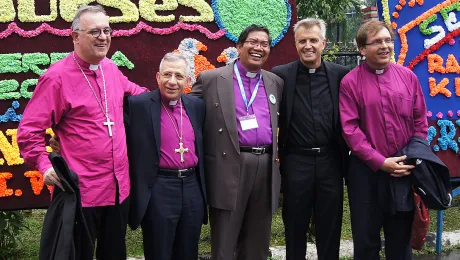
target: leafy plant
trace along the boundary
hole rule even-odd
[[[20,211],[0,211],[0,259],[8,259],[15,255],[18,245],[18,241],[17,237],[20,231],[27,227],[25,223],[25,220],[23,216]]]
[[[299,20],[308,17],[318,17],[323,19],[328,23],[333,23],[342,22],[346,17],[346,10],[354,9],[358,12],[360,12],[363,2],[360,0],[296,0],[297,12]]]
[[[325,49],[324,53],[323,54],[323,60],[333,62],[335,62],[336,56],[337,54],[340,50],[339,46],[337,44],[333,44],[330,48]]]

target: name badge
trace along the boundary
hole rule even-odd
[[[257,120],[255,115],[248,115],[239,118],[240,124],[243,131],[254,129],[258,129],[258,125]]]

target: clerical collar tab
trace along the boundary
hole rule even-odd
[[[170,102],[169,100],[169,105],[174,106],[178,103],[178,100],[171,100]]]
[[[89,69],[93,71],[99,70],[98,69],[99,65],[91,64],[90,63]]]
[[[375,70],[375,73],[378,75],[383,74],[385,70],[383,69],[379,70]]]
[[[257,75],[257,73],[253,73],[248,71],[246,74],[247,77],[251,78],[255,78]]]
[[[309,69],[309,73],[312,74],[314,74],[316,71],[316,69]]]

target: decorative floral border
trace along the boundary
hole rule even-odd
[[[139,22],[134,28],[127,30],[114,30],[113,37],[127,37],[135,35],[139,33],[143,30],[149,33],[159,35],[166,35],[174,33],[180,30],[194,31],[198,31],[203,34],[208,38],[212,40],[216,40],[220,38],[225,35],[226,31],[224,30],[220,30],[214,33],[205,27],[201,25],[195,24],[188,24],[180,22],[168,28],[153,28],[152,26],[148,25],[143,22]],[[43,32],[47,32],[53,35],[64,37],[71,35],[71,29],[57,29],[53,27],[46,23],[41,24],[39,27],[34,30],[28,31],[21,29],[16,23],[12,22],[7,26],[9,27],[0,33],[0,39],[4,39],[15,33],[20,36],[26,38],[30,38],[35,37],[43,33]]]
[[[401,49],[398,60],[398,64],[403,64],[407,54],[408,50],[408,46],[406,33],[416,26],[420,24],[424,21],[429,19],[432,15],[438,13],[443,9],[449,6],[454,3],[459,2],[460,0],[447,0],[430,9],[407,24],[398,29],[398,34],[400,35],[401,45]],[[384,9],[383,16],[389,15],[389,9],[382,8]],[[433,46],[439,45],[433,51],[438,49],[442,45],[435,44],[428,48],[432,49]],[[382,5],[385,1],[388,7],[388,0],[382,0]],[[447,36],[443,40],[447,38],[452,32]],[[387,12],[385,15],[385,11]]]
[[[455,44],[455,37],[460,35],[460,23],[457,23],[456,17],[448,12],[455,9],[460,11],[460,0],[447,0],[435,6],[422,14],[407,24],[399,28],[398,32],[401,42],[401,49],[398,60],[398,64],[404,64],[408,50],[408,46],[406,33],[419,24],[419,29],[422,34],[427,35],[438,33],[434,38],[425,40],[424,43],[425,50],[409,63],[407,68],[413,70],[415,66],[426,58],[428,62],[428,72],[432,73],[437,72],[442,74],[447,73],[455,73],[460,74],[460,67],[454,55],[450,54],[447,59],[445,67],[443,67],[444,59],[439,55],[431,53],[437,50],[443,45],[447,43],[451,45]],[[441,129],[441,138],[438,139],[438,145],[433,146],[434,151],[446,150],[449,148],[458,153],[459,150],[458,145],[453,139],[456,133],[455,125],[449,120],[443,120],[444,114],[439,111],[436,115],[438,125]],[[434,78],[430,76],[429,80],[430,96],[441,94],[451,98],[452,94],[445,86],[449,83],[449,79],[445,78],[437,84]],[[382,15],[386,23],[391,24],[393,29],[397,29],[397,22],[391,22],[390,12],[388,5],[388,0],[382,0]],[[437,12],[441,14],[450,32],[446,36],[444,29],[440,26],[432,26],[428,28],[429,24],[433,22],[437,19]],[[405,0],[401,0],[395,7],[396,11],[391,14],[395,20],[399,18],[399,13],[407,3]],[[428,140],[430,143],[437,134],[435,127],[431,126],[428,130]],[[460,78],[455,78],[455,95],[460,96]],[[409,0],[408,7],[414,7],[416,3],[420,5],[424,4],[424,0]],[[448,118],[452,118],[455,114],[451,109],[446,113]],[[427,118],[433,117],[432,111],[427,111]],[[457,110],[457,116],[460,117],[460,110]],[[460,120],[457,120],[457,125],[460,126]],[[447,128],[449,128],[449,134],[447,134]]]

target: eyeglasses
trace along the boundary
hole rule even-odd
[[[169,72],[161,73],[160,71],[161,76],[167,79],[170,79],[174,77],[177,79],[175,80],[181,81],[185,79],[187,77],[179,73],[175,73]]]
[[[88,31],[88,34],[90,34],[95,38],[96,38],[100,37],[101,33],[103,33],[108,37],[110,36],[111,38],[113,30],[109,27],[105,27],[107,28],[100,29],[94,28],[96,29],[86,30],[77,29],[74,31]]]
[[[244,43],[248,43],[251,47],[255,47],[260,45],[263,48],[268,48],[270,45],[268,41],[263,41],[251,40],[247,40],[249,41],[244,41]]]
[[[384,42],[387,45],[393,45],[394,43],[394,39],[390,38],[386,38],[384,39],[377,39],[370,43],[366,43],[365,45],[369,45],[377,47],[377,46],[381,46]]]

